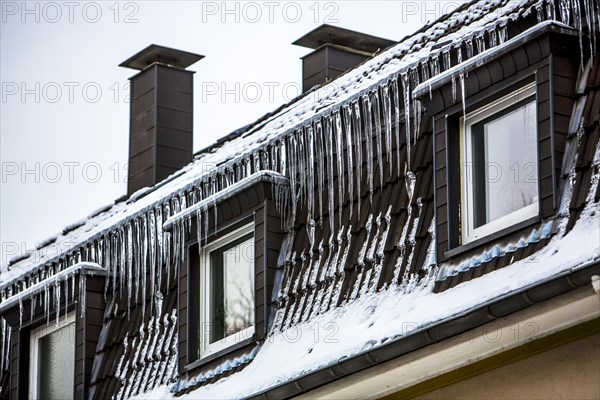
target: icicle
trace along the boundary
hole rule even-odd
[[[393,80],[391,84],[394,107],[395,130],[397,159],[398,176],[402,175],[401,174],[401,147],[400,140],[401,136],[400,131],[400,111],[398,87],[398,80]]]
[[[79,297],[81,300],[81,318],[84,322],[85,324],[85,313],[87,292],[85,289],[86,285],[85,281],[86,279],[85,274],[81,274],[80,276],[79,274]]]
[[[488,32],[490,39],[490,47],[492,48],[497,46],[497,35],[496,30],[492,28]]]
[[[132,290],[133,281],[132,283],[133,276],[132,278],[133,265],[132,267],[133,259],[133,237],[132,226],[129,222],[126,227],[127,235],[127,275],[126,279],[127,283],[127,310],[130,310],[131,306]],[[125,278],[123,275],[121,278],[121,282],[125,282]],[[136,303],[137,301],[137,289],[136,291]],[[137,273],[136,275],[136,281],[138,278]],[[139,286],[139,283],[135,283]],[[128,313],[128,319],[129,317],[129,312]]]
[[[147,218],[148,227],[147,225],[149,244],[149,260],[150,284],[149,286],[151,295],[152,297],[156,289],[155,287],[156,267],[156,255],[155,224],[156,226],[154,211],[149,211]],[[150,305],[150,313],[152,313],[153,307],[153,303],[151,300]]]
[[[306,133],[307,145],[307,159],[308,167],[306,172],[307,174],[307,181],[306,185],[307,195],[307,207],[309,211],[309,220],[312,219],[315,213],[314,204],[314,193],[315,189],[314,176],[315,161],[314,156],[314,138],[312,125],[305,128]]]
[[[541,23],[544,19],[544,12],[542,4],[539,4],[535,6],[536,10],[537,20],[538,23]],[[579,0],[575,0],[577,1]]]
[[[506,24],[505,24],[498,27],[498,40],[500,45],[502,45],[507,39],[508,33]]]
[[[163,224],[162,213],[162,206],[158,206],[155,213],[156,217],[156,241],[157,246],[158,264],[156,267],[156,289],[160,292],[162,285],[162,267],[164,250],[162,224]],[[197,240],[200,241],[200,239]]]
[[[327,168],[328,174],[327,182],[328,200],[328,210],[329,216],[330,232],[334,232],[334,213],[335,211],[334,206],[335,202],[334,179],[334,162],[333,157],[334,153],[332,135],[333,137],[333,122],[331,116],[326,117],[325,149],[325,153],[327,156],[328,164]]]
[[[372,103],[372,112],[374,117],[376,142],[377,152],[377,161],[379,169],[380,183],[380,188],[383,188],[383,180],[384,176],[383,167],[383,147],[382,143],[383,139],[381,124],[379,96],[378,91],[372,93],[373,98]]]
[[[485,38],[483,34],[482,34],[475,36],[475,41],[477,49],[478,54],[481,54],[484,50],[485,52]]]
[[[298,165],[297,160],[297,152],[298,148],[295,135],[291,135],[289,138],[290,143],[288,149],[289,153],[290,165],[290,183],[292,199],[292,212],[293,218],[295,221],[295,214],[296,216],[298,198],[297,197],[297,169]]]
[[[141,227],[142,245],[142,250],[141,254],[142,262],[141,268],[142,276],[142,320],[145,316],[145,310],[147,295],[147,266],[148,248],[148,244],[147,221],[145,217],[140,220]]]
[[[416,141],[417,141],[420,129],[421,119],[421,103],[415,98],[413,101],[413,105],[412,109],[414,121],[414,131],[413,142],[416,146]],[[420,83],[419,76],[417,70],[411,70],[412,83],[412,87],[417,87]]]
[[[382,92],[383,100],[383,113],[385,129],[385,140],[386,148],[387,162],[389,165],[389,176],[391,179],[393,169],[391,164],[392,148],[392,144],[391,109],[391,105],[389,91],[389,84],[385,84],[383,87],[383,94]]]
[[[125,290],[126,274],[125,275],[126,268],[126,260],[132,256],[132,251],[127,251],[126,248],[127,244],[126,235],[126,228],[120,228],[119,233],[118,242],[120,242],[120,290],[121,296]]]
[[[37,296],[33,295],[29,298],[30,302],[30,323],[32,323],[35,312],[36,301],[36,297]],[[68,291],[67,292],[68,294]]]
[[[75,288],[76,284],[75,279],[75,274],[72,274],[71,277],[71,299],[75,300]]]
[[[457,95],[457,87],[456,78],[453,74],[451,79],[452,87],[452,97],[453,101],[456,101]]]
[[[135,293],[135,303],[137,304],[140,298],[141,290],[141,278],[142,270],[141,272],[142,262],[142,241],[141,226],[142,222],[141,219],[136,218],[134,221],[133,238],[133,246],[134,262],[133,262],[135,274],[134,273]]]
[[[555,10],[553,1],[549,1],[547,4],[546,11],[548,21],[549,20],[556,20]]]
[[[22,299],[19,299],[19,330],[21,330],[22,326],[23,315],[24,311],[23,308]]]
[[[349,106],[345,105],[343,109],[344,113],[345,128],[346,136],[347,155],[348,171],[348,189],[350,202],[349,207],[349,220],[352,220],[353,209],[354,193],[354,181],[353,177],[354,171],[353,159],[351,117],[351,110]]]
[[[443,67],[445,71],[449,69],[450,69],[451,64],[450,55],[450,50],[451,49],[447,48],[443,50],[442,55]]]
[[[367,178],[367,181],[369,193],[370,204],[372,204],[373,190],[373,156],[374,158],[373,150],[373,146],[372,123],[371,116],[372,114],[370,101],[368,95],[364,95],[362,98],[362,104],[363,110],[366,145]]]
[[[203,210],[199,209],[196,212],[196,226],[197,230],[196,234],[199,245],[199,251],[202,246],[201,247],[202,235],[202,211]]]
[[[304,136],[304,130],[300,129],[302,130],[297,131],[298,141],[298,160],[299,184],[300,204],[304,205],[306,198],[306,175],[307,171],[306,164],[305,143]]]
[[[342,221],[342,205],[344,201],[345,186],[344,181],[345,181],[344,172],[344,163],[343,158],[344,152],[343,145],[343,133],[341,117],[340,113],[336,112],[334,115],[335,124],[336,150],[337,158],[338,180],[338,201],[340,209],[339,214],[339,220],[340,226]]]
[[[65,320],[67,317],[67,309],[69,304],[69,300],[68,293],[69,293],[68,288],[68,276],[65,276],[63,280],[62,285],[64,287],[65,301]]]
[[[61,292],[60,281],[57,280],[55,283],[55,289],[54,287],[55,296],[55,300],[56,320],[56,326],[58,326],[60,315],[60,306]]]
[[[407,73],[403,73],[401,77],[402,81],[403,95],[404,99],[405,117],[405,132],[406,136],[407,156],[407,160],[409,171],[411,167],[411,142],[410,131],[411,133],[410,124],[410,84]]]
[[[463,112],[463,116],[466,120],[466,96],[465,81],[465,77],[463,73],[460,73],[459,77],[461,89],[462,106]]]
[[[469,59],[473,57],[473,41],[472,39],[468,39],[465,43],[466,49],[466,55],[467,59]]]
[[[204,216],[203,220],[204,222],[204,236],[205,234],[204,242],[205,244],[208,243],[208,239],[209,223],[209,219],[208,206],[203,208]]]
[[[354,111],[352,119],[354,138],[353,142],[355,143],[354,147],[356,152],[356,158],[357,170],[355,174],[357,181],[357,189],[358,213],[359,219],[361,214],[361,203],[362,191],[361,189],[363,161],[362,156],[362,133],[361,122],[360,107],[358,102],[354,102],[353,105]]]
[[[44,305],[46,320],[47,325],[49,325],[50,308],[49,303],[50,303],[49,294],[49,289],[47,283],[44,287]]]

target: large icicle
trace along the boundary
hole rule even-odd
[[[344,172],[344,160],[343,153],[344,155],[343,132],[341,115],[338,111],[334,114],[335,126],[336,148],[337,159],[338,181],[338,203],[340,208],[339,215],[339,223],[341,226],[342,220],[342,205],[344,201],[345,186],[344,181],[345,181]]]
[[[368,95],[363,95],[362,100],[364,122],[366,145],[366,152],[367,174],[367,181],[369,193],[370,204],[372,204],[373,190],[373,179],[374,181],[373,172],[373,148],[372,121],[371,116],[372,114],[370,100]]]
[[[141,281],[142,287],[142,318],[146,317],[145,316],[145,310],[147,293],[147,265],[148,249],[148,245],[147,222],[146,217],[141,218],[141,226],[142,246],[141,257],[142,261],[141,265],[142,277]]]
[[[324,185],[325,163],[325,155],[323,137],[323,132],[322,125],[320,120],[315,122],[315,131],[316,139],[315,143],[317,162],[317,172],[318,190],[319,212],[319,223],[322,224],[323,210],[323,197]]]
[[[126,227],[127,233],[127,307],[128,311],[131,307],[132,289],[133,281],[132,283],[133,276],[132,278],[133,265],[132,267],[133,259],[133,237],[132,226],[129,222]],[[124,282],[125,275],[121,275],[121,282]],[[128,317],[129,319],[129,312]]]
[[[348,167],[348,179],[349,205],[350,210],[349,217],[350,221],[352,218],[353,211],[354,191],[354,181],[353,177],[354,173],[353,157],[352,138],[352,133],[351,110],[349,106],[345,105],[343,109],[344,113],[346,140],[347,161]]]
[[[360,107],[358,102],[354,102],[353,107],[354,111],[352,115],[352,121],[354,137],[354,146],[356,153],[356,161],[357,169],[355,174],[357,181],[357,191],[358,213],[359,219],[361,214],[361,205],[362,189],[361,189],[363,161],[362,152],[362,138],[361,115]]]
[[[307,189],[307,205],[309,212],[309,220],[313,218],[315,213],[314,198],[315,185],[314,178],[315,159],[314,154],[314,137],[313,130],[312,126],[306,126],[307,152],[307,160],[308,164],[307,173],[307,181],[306,185]]]
[[[391,105],[389,91],[389,84],[385,84],[382,89],[383,107],[383,113],[385,129],[385,139],[387,162],[389,165],[389,176],[391,179],[393,168],[391,164],[392,148],[392,130],[391,123],[392,119],[391,114]]]
[[[380,182],[380,189],[384,188],[383,187],[384,176],[383,145],[383,139],[381,121],[380,105],[379,94],[377,90],[372,93],[372,111],[374,119],[375,126],[375,130],[377,153],[377,160],[379,172]]]
[[[325,149],[325,152],[327,156],[328,163],[327,167],[328,175],[327,181],[328,203],[329,222],[330,226],[330,232],[334,231],[335,194],[334,187],[334,162],[333,157],[334,153],[332,135],[333,137],[333,122],[331,116],[326,117]]]
[[[400,99],[399,96],[398,83],[397,78],[391,82],[392,93],[394,105],[395,129],[395,134],[397,151],[397,161],[398,177],[400,177],[402,172],[401,169],[401,149],[400,116],[400,107],[399,103]]]
[[[407,155],[407,160],[408,170],[411,170],[411,145],[410,110],[410,101],[411,103],[410,94],[410,85],[409,78],[406,72],[401,75],[403,94],[404,99],[405,119],[406,147]]]

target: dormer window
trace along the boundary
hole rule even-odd
[[[206,198],[171,217],[165,222],[164,227],[177,235],[176,229],[183,229],[180,222],[189,218],[192,226],[185,238],[185,261],[180,265],[178,290],[179,294],[178,312],[179,322],[179,371],[182,375],[208,372],[226,360],[230,360],[249,354],[265,338],[271,313],[272,292],[279,259],[279,254],[285,233],[282,218],[273,194],[289,191],[289,180],[276,172],[264,170],[252,174],[224,190]]]
[[[202,272],[200,279],[202,308],[200,317],[201,325],[201,357],[212,354],[241,341],[252,338],[254,333],[255,315],[254,282],[255,278],[254,239],[254,230],[251,224],[218,239],[203,248],[200,265]]]
[[[538,190],[538,178],[537,123],[535,93],[535,85],[532,83],[460,118],[461,137],[463,161],[461,165],[462,207],[462,225],[463,243],[468,243],[537,215],[539,211]]]

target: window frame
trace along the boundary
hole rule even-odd
[[[537,85],[535,80],[505,95],[478,108],[459,118],[460,162],[460,215],[461,245],[466,245],[518,224],[529,219],[539,216],[541,209],[539,191],[539,171],[540,167],[539,152],[539,118],[537,110]],[[474,163],[473,148],[473,136],[472,127],[476,124],[497,115],[500,117],[506,114],[512,108],[518,105],[525,106],[531,103],[535,105],[535,153],[534,158],[537,167],[536,178],[537,193],[533,203],[480,226],[474,228],[475,190],[475,181],[473,167]]]
[[[205,328],[211,321],[210,317],[211,311],[210,291],[209,288],[211,280],[211,253],[231,243],[248,235],[252,234],[252,240],[255,241],[255,223],[251,222],[208,243],[200,248],[200,255],[199,260],[200,272],[199,277],[200,299],[198,333],[198,360],[203,360],[208,357],[226,350],[235,345],[252,338],[256,331],[256,317],[255,313],[256,301],[255,297],[253,297],[253,320],[251,326],[219,340],[209,344],[209,338]],[[253,269],[252,278],[256,273],[256,256],[254,251]],[[255,296],[256,287],[253,287],[253,296]]]
[[[75,335],[73,338],[74,358],[73,363],[73,382],[75,379],[76,374],[75,363],[77,357],[76,352],[77,341],[76,337],[77,325],[75,311],[70,311],[65,318],[57,323],[52,322],[50,325],[44,324],[31,330],[29,337],[30,354],[29,361],[29,375],[28,379],[29,383],[28,398],[32,399],[36,399],[40,398],[38,393],[39,379],[38,373],[39,361],[39,341],[41,338],[59,330],[69,325],[74,324],[75,326]],[[74,387],[73,388],[73,398],[75,398]]]

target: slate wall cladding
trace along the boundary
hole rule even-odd
[[[323,194],[324,214],[315,220],[313,239],[304,197],[298,200],[298,213],[293,230],[295,236],[289,256],[276,265],[273,251],[267,264],[277,266],[273,273],[282,286],[274,286],[273,313],[265,326],[267,332],[289,327],[365,294],[394,285],[410,288],[420,278],[431,278],[436,270],[430,253],[432,219],[440,214],[433,197],[444,198],[446,192],[438,190],[444,175],[439,169],[437,146],[444,145],[437,120],[422,118],[419,134],[407,141],[403,107],[401,101],[393,115],[391,154],[374,155],[372,160],[364,159],[356,171],[348,172],[346,164],[341,177],[338,170],[332,178],[335,185],[340,181],[347,182],[358,175],[362,185],[360,193],[350,200],[349,191],[334,192],[333,216],[328,211],[329,193],[314,187],[315,194]],[[127,398],[163,384],[204,376],[195,383],[182,389],[183,393],[237,371],[247,364],[221,369],[211,374],[204,374],[215,362],[181,375],[177,368],[181,364],[178,333],[186,322],[179,317],[178,271],[174,262],[160,266],[162,281],[156,296],[136,297],[129,305],[127,301],[125,275],[116,272],[108,288],[107,304],[91,373],[90,398]],[[554,205],[566,189],[574,192],[567,217],[571,227],[588,200],[594,152],[598,144],[598,115],[600,108],[600,96],[597,92],[600,76],[597,60],[584,91],[573,96],[576,102],[585,97],[584,128],[576,134],[568,132],[562,166],[556,162],[553,171],[560,169],[559,193],[552,194]],[[449,20],[443,20],[430,37],[423,35],[419,46],[430,40],[442,43],[445,36],[494,12],[494,8],[512,3],[508,2],[482,2],[482,7],[491,7],[487,12],[465,16],[463,8]],[[513,37],[536,23],[535,10],[525,13],[536,3],[531,0],[510,11],[515,19],[507,23],[508,37]],[[205,152],[218,153],[221,147],[246,135],[251,136],[268,118],[278,118],[271,114],[249,128],[242,128]],[[187,186],[163,198],[154,197],[156,204],[147,204],[155,211],[166,209],[190,194]],[[378,147],[377,126],[371,125],[371,136],[344,148],[344,155],[360,146],[366,155],[367,142],[372,149]],[[443,283],[451,285],[507,264],[506,257],[468,275],[457,276]],[[82,244],[82,258],[87,259],[91,250],[102,240],[114,238],[120,225],[103,237],[98,236]],[[520,49],[521,58],[508,60],[506,68],[514,73],[523,61],[529,63],[526,50]],[[544,245],[540,243],[518,249],[511,256],[522,258]],[[367,166],[370,160],[375,164],[372,194],[367,191]],[[13,334],[11,373],[16,376],[15,367],[20,345]],[[561,112],[568,116],[569,96],[565,98],[550,97],[561,104]],[[113,210],[90,218],[100,225]],[[382,76],[376,69],[367,73],[387,79],[400,79],[400,76]],[[336,163],[336,153],[332,152],[323,162]],[[128,209],[120,202],[115,208],[119,212]],[[452,63],[457,64],[456,51],[452,49]],[[489,78],[482,77],[478,85],[492,79],[491,72]],[[29,264],[26,260],[15,264],[15,268]],[[227,212],[219,207],[220,221]],[[360,128],[362,134],[367,131],[364,120]],[[254,163],[257,152],[246,158]],[[274,113],[294,106],[300,99]],[[269,302],[268,288],[265,292],[265,304]],[[225,363],[238,352],[220,360]],[[591,197],[598,201],[600,189]],[[273,147],[265,145],[264,152],[272,151]],[[321,166],[316,163],[309,167],[318,170]],[[150,313],[151,305],[161,311]],[[331,114],[320,118],[322,125]],[[47,265],[31,266],[43,270]],[[410,152],[410,169],[406,166]],[[365,94],[373,99],[373,91]],[[572,165],[576,165],[574,173],[570,173]],[[164,214],[156,223],[164,222]],[[280,140],[290,140],[290,134]],[[135,221],[143,217],[134,214]],[[561,72],[569,70],[560,65]],[[406,53],[393,57],[403,58]]]

